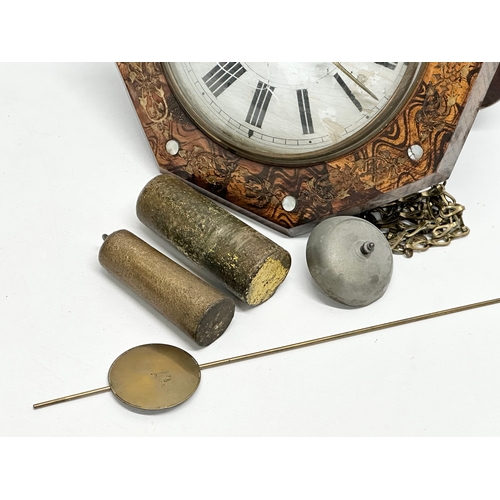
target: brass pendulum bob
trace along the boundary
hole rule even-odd
[[[381,330],[486,306],[500,303],[500,298],[439,311],[323,337],[211,362],[199,365],[190,354],[179,348],[164,344],[147,344],[135,347],[121,354],[111,365],[108,375],[109,386],[42,402],[32,405],[35,409],[111,390],[118,399],[127,405],[137,409],[155,411],[164,410],[175,406],[187,400],[197,390],[201,377],[201,370],[281,352]]]

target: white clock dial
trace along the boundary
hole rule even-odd
[[[360,142],[364,142],[393,117],[408,95],[419,69],[419,63],[340,63],[328,62],[312,63],[192,62],[188,63],[164,63],[166,74],[176,96],[186,111],[199,127],[213,139],[241,155],[271,163],[304,164],[327,160],[354,147]]]

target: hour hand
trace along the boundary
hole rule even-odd
[[[333,64],[347,76],[360,87],[373,98],[378,101],[379,100],[377,96],[371,91],[362,83],[357,78],[338,62],[333,62]]]

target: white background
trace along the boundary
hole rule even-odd
[[[20,437],[86,436],[239,437],[470,436],[481,437],[500,436],[499,305],[204,371],[199,389],[186,403],[160,414],[142,414],[123,407],[110,392],[37,410],[31,407],[36,402],[107,385],[107,369],[117,356],[133,346],[153,342],[173,344],[191,353],[201,363],[488,299],[500,297],[498,197],[500,178],[498,147],[500,136],[500,103],[480,112],[446,188],[466,207],[464,218],[472,233],[448,247],[429,250],[410,259],[395,255],[393,279],[386,294],[377,302],[363,309],[339,308],[319,292],[308,273],[305,258],[307,235],[291,239],[245,217],[245,221],[288,250],[294,263],[287,278],[270,301],[251,309],[238,302],[234,319],[225,334],[209,347],[199,348],[172,325],[103,270],[97,260],[102,234],[126,228],[192,271],[210,279],[140,223],[135,214],[135,203],[140,190],[159,171],[119,74],[113,63],[0,64],[0,402],[0,435]]]

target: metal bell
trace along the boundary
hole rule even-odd
[[[351,216],[339,216],[326,219],[314,228],[309,237],[306,249],[306,257],[309,270],[314,280],[324,293],[338,302],[353,307],[360,307],[368,305],[382,297],[389,285],[393,269],[393,258],[390,246],[382,232],[374,225],[363,219]]]

